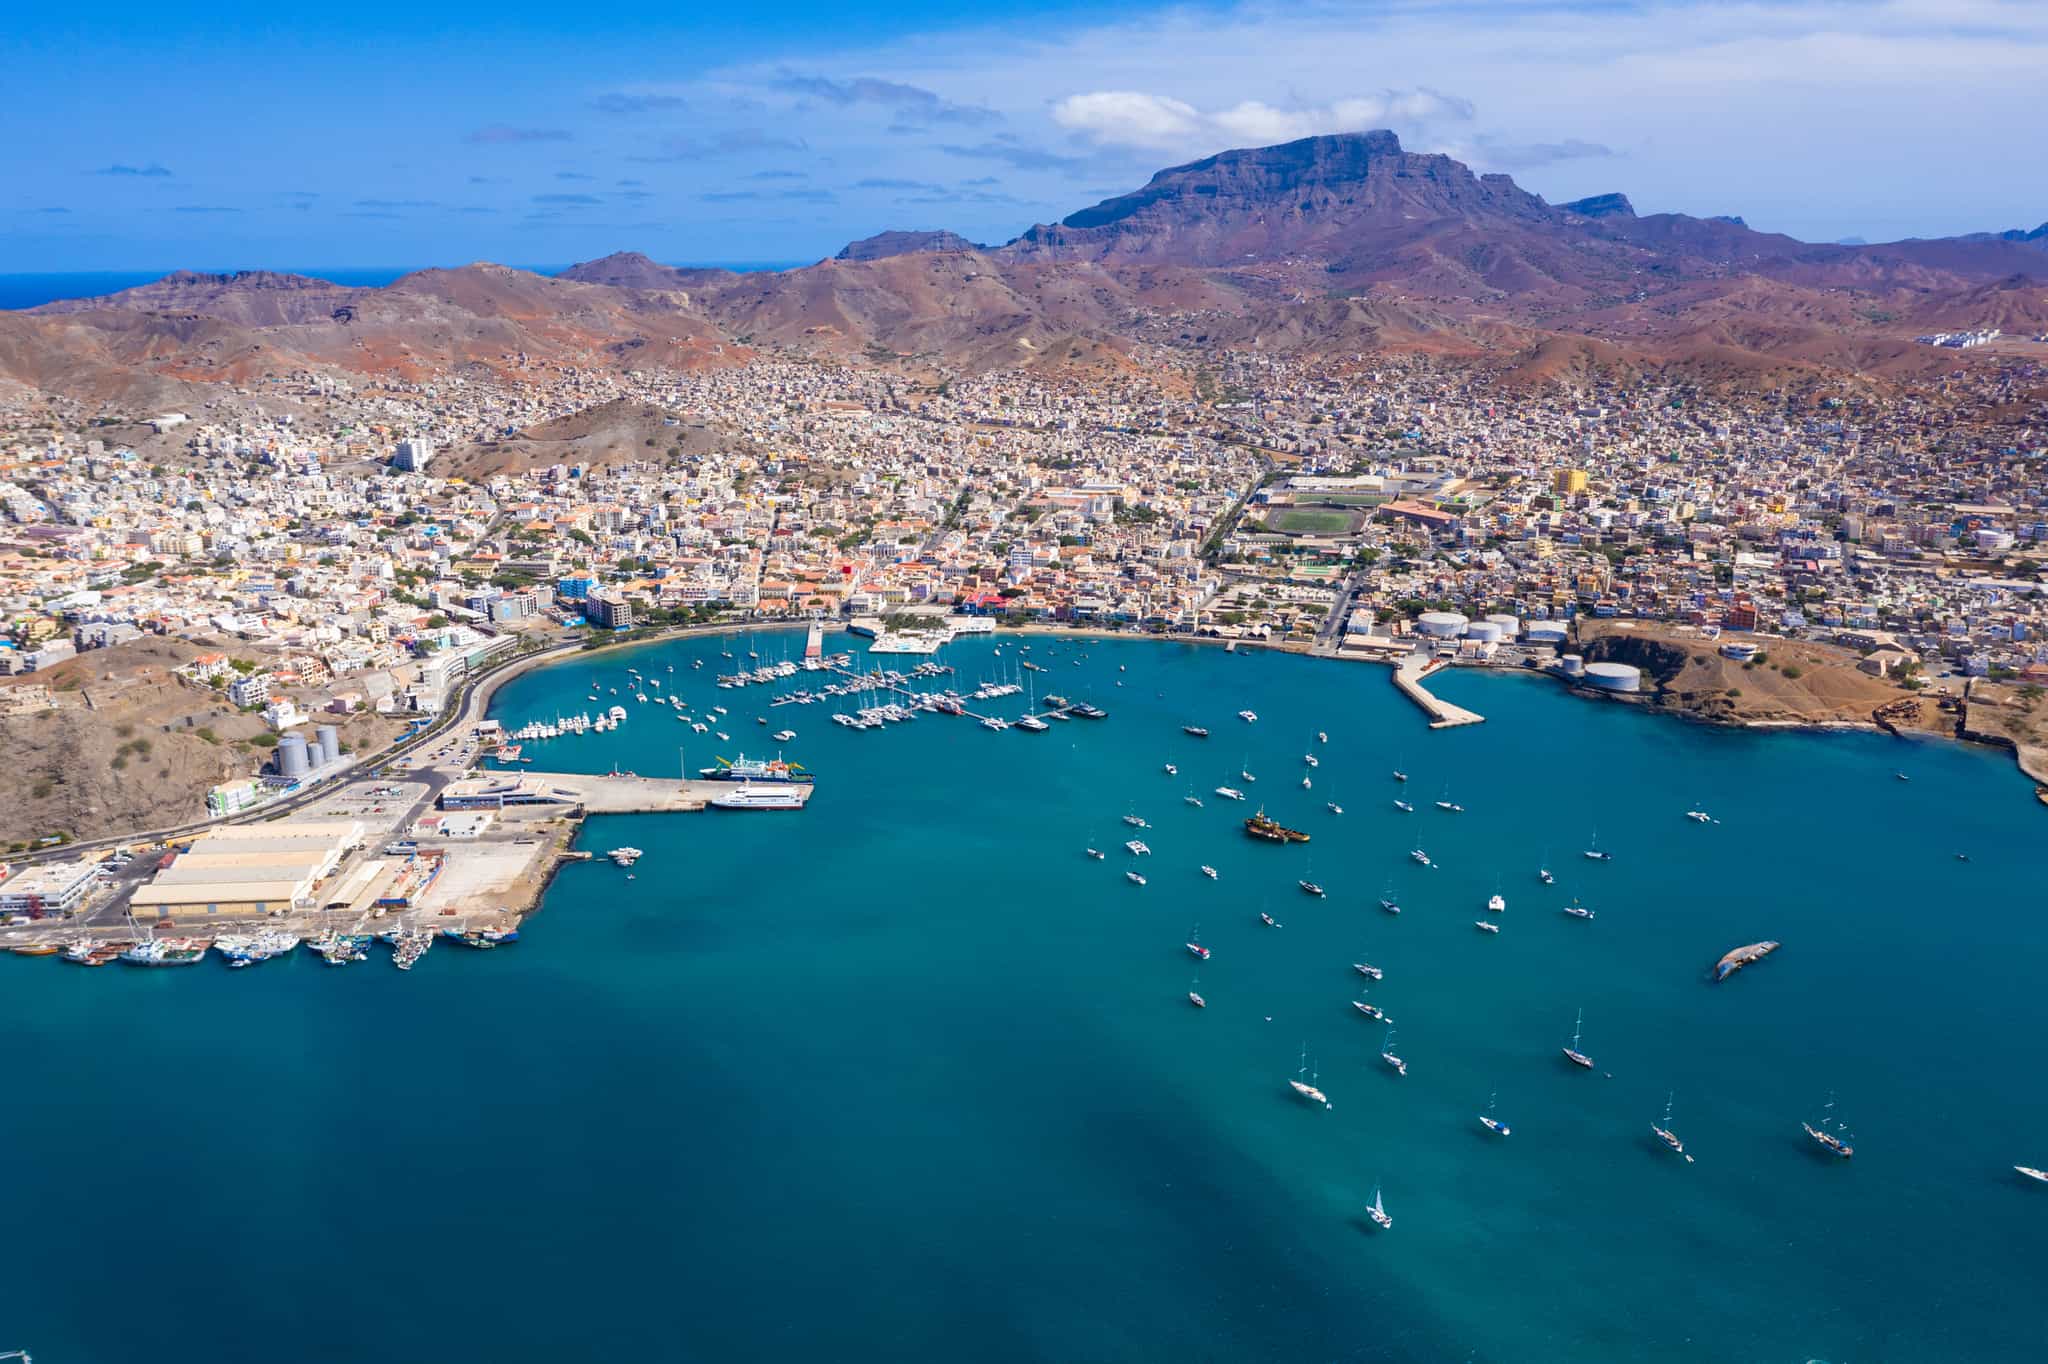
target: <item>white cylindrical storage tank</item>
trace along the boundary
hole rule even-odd
[[[1632,693],[1640,691],[1641,672],[1638,667],[1624,663],[1600,661],[1584,665],[1584,680],[1593,687],[1616,692]]]
[[[1537,644],[1563,645],[1567,638],[1567,630],[1565,625],[1557,622],[1540,621],[1531,623],[1527,629],[1527,638],[1530,643]]]
[[[1502,637],[1501,628],[1491,621],[1478,621],[1470,624],[1466,629],[1465,638],[1476,643],[1498,643]]]
[[[1510,640],[1517,638],[1522,631],[1522,622],[1518,617],[1504,613],[1489,613],[1484,620],[1500,628],[1501,633],[1500,638]]]
[[[1468,625],[1468,618],[1460,613],[1440,611],[1429,611],[1421,614],[1417,622],[1417,628],[1421,633],[1439,638],[1458,638],[1464,634]]]
[[[287,777],[300,777],[306,775],[310,768],[308,747],[304,738],[296,734],[287,734],[278,741],[276,758],[278,774]]]
[[[326,764],[328,759],[323,746],[316,738],[306,744],[307,759],[310,769],[317,770]]]
[[[1578,677],[1584,675],[1585,665],[1582,656],[1575,654],[1566,654],[1561,657],[1560,664],[1565,675],[1569,677]]]
[[[320,725],[315,727],[315,736],[327,761],[333,761],[340,754],[337,728],[332,725]]]

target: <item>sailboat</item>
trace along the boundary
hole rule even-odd
[[[1509,1126],[1497,1118],[1495,1114],[1497,1099],[1497,1093],[1490,1095],[1488,1108],[1479,1118],[1480,1124],[1491,1132],[1503,1137],[1509,1136],[1512,1132]]]
[[[1582,854],[1587,860],[1606,861],[1612,861],[1612,854],[1601,850],[1597,846],[1597,830],[1595,830],[1588,847]]]
[[[1537,877],[1542,884],[1549,885],[1554,884],[1555,878],[1553,874],[1548,868],[1548,852],[1546,847],[1543,854],[1537,873]]]
[[[1405,1060],[1395,1053],[1392,1046],[1395,1033],[1390,1026],[1384,1039],[1381,1059],[1400,1076],[1405,1078],[1407,1074],[1407,1066]]]
[[[1307,868],[1309,875],[1297,881],[1298,886],[1304,893],[1314,897],[1321,898],[1326,894],[1323,887],[1312,879],[1313,866],[1311,861]]]
[[[1197,975],[1191,982],[1191,987],[1188,993],[1188,1000],[1193,1007],[1200,1008],[1206,1008],[1206,1001],[1195,987],[1200,983]]]
[[[1376,1184],[1372,1201],[1367,1210],[1367,1215],[1376,1226],[1383,1230],[1391,1230],[1392,1219],[1384,1209],[1380,1187]]]
[[[2048,1183],[2048,1172],[2037,1168],[2020,1165],[2014,1165],[2015,1171],[2030,1179],[2044,1183]]]
[[[1661,1124],[1653,1123],[1651,1130],[1663,1144],[1673,1152],[1683,1157],[1687,1163],[1694,1163],[1694,1157],[1688,1153],[1682,1140],[1671,1130],[1673,1095],[1668,1092],[1666,1107]]]
[[[1400,906],[1394,895],[1390,880],[1383,888],[1383,893],[1378,902],[1383,911],[1397,916],[1401,911]]]
[[[1435,803],[1437,808],[1442,811],[1452,813],[1463,813],[1463,806],[1449,799],[1449,784],[1446,783],[1441,796]]]
[[[1304,1045],[1301,1065],[1295,1078],[1289,1081],[1290,1088],[1299,1096],[1312,1102],[1319,1103],[1326,1109],[1332,1108],[1326,1096],[1314,1083],[1318,1077],[1311,1069]]]
[[[1595,912],[1582,906],[1575,895],[1571,904],[1563,908],[1562,913],[1581,919],[1592,920],[1595,916]]]
[[[1845,1159],[1854,1156],[1854,1147],[1847,1140],[1846,1125],[1834,1117],[1835,1097],[1831,1092],[1818,1124],[1802,1122],[1801,1126],[1807,1135],[1819,1146],[1837,1156]]]
[[[1594,1061],[1580,1050],[1583,1010],[1580,1010],[1576,1022],[1571,1044],[1562,1049],[1564,1057],[1573,1064],[1591,1070],[1594,1066]]]
[[[1199,927],[1191,935],[1191,939],[1184,945],[1189,953],[1197,958],[1206,961],[1212,956],[1210,950],[1199,943]]]

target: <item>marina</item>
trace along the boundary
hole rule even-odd
[[[243,1141],[237,1180],[286,1181],[308,1161],[392,1188],[459,1151],[466,1173],[428,1198],[329,1208],[322,1240],[238,1273],[237,1302],[294,1301],[289,1281],[364,1272],[395,1238],[429,1261],[459,1263],[520,1188],[518,1248],[551,1285],[510,1329],[394,1293],[323,1331],[320,1358],[374,1357],[394,1330],[433,1358],[578,1352],[593,1294],[657,1294],[680,1278],[730,1306],[680,1327],[691,1351],[724,1358],[759,1352],[759,1322],[793,1291],[823,1310],[792,1337],[821,1358],[945,1352],[977,1315],[912,1286],[1001,1283],[1073,1309],[1025,1317],[1035,1357],[1101,1357],[1105,1315],[1174,1303],[1116,1357],[1275,1357],[1268,1303],[1290,1302],[1285,1357],[1354,1358],[1362,1319],[1401,1333],[1390,1359],[2023,1359],[2033,1335],[2025,1266],[2039,1229],[2044,1112],[2015,1039],[2046,1027],[2028,956],[2040,943],[2027,903],[2038,814],[1981,797],[1987,754],[1863,737],[1701,733],[1508,680],[1459,672],[1439,685],[1490,723],[1429,733],[1406,699],[1314,660],[1159,645],[1037,640],[1029,657],[1115,715],[1013,744],[925,715],[877,734],[800,721],[782,759],[820,774],[803,820],[594,813],[517,941],[435,932],[407,970],[381,921],[232,970],[219,944],[191,971],[0,959],[18,1006],[124,1054],[123,1112],[187,1137],[152,1153],[151,1176],[208,1192],[213,1220],[120,1199],[137,1235],[261,1239],[267,1213],[232,1199],[205,1158],[277,1114],[295,1129],[289,1157]],[[543,784],[668,782],[716,763],[773,760],[751,708],[699,684],[730,706],[732,742],[649,743],[641,702],[621,728],[529,748]],[[158,1310],[118,1324],[102,1349],[122,1358],[233,1356],[217,1286],[173,1261]],[[687,670],[700,641],[562,664],[510,683],[495,714],[564,714],[625,663]],[[88,1254],[114,1214],[68,1190],[23,1186],[13,1223],[58,1265]],[[80,1352],[90,1286],[31,1266],[18,1331],[45,1358]],[[900,1256],[861,1267],[759,1214],[765,1189],[832,1212],[847,1236],[877,1240],[922,1208]],[[1738,840],[1807,820],[1815,842],[1762,890],[1731,880],[1727,842],[1681,817],[1708,808]],[[1958,903],[1943,968],[1916,981],[1933,1027],[1896,1028],[1896,963],[1924,939],[1927,902]],[[1851,856],[1849,830],[1922,805],[1972,809],[1969,863],[1945,833],[1908,822],[1881,866]],[[64,1044],[40,1043],[17,1083],[23,1111],[58,1110],[98,1091]],[[1246,837],[1247,805],[1182,797],[1252,770],[1269,819],[1314,837],[1305,847]],[[1952,1262],[1967,1310],[1935,1323],[1912,1306],[1916,1256]],[[1723,1265],[1726,1313],[1710,1336],[1668,1288],[1708,1257]],[[1455,820],[1366,799],[1395,766],[1468,806]],[[903,876],[848,875],[851,867],[916,868],[916,882],[974,887],[967,905],[906,908]],[[305,1053],[306,1037],[347,1036],[363,1079],[345,1096]],[[1706,979],[1729,945],[1781,940],[1795,949],[1719,988]],[[764,1056],[781,1092],[831,1116],[820,1133],[758,1101]],[[1830,1090],[1854,1124],[1848,1161],[1816,1143]],[[1904,1178],[1926,1194],[1911,1253],[1890,1235]],[[502,1015],[506,1000],[537,1001],[547,1025],[530,1033],[460,1022]],[[658,1356],[678,1328],[625,1323],[617,1349]],[[962,1001],[979,992],[1033,1000],[1028,1019],[983,1017]],[[1314,793],[1297,790],[1304,725],[1325,730]],[[121,1160],[122,1129],[73,1136],[78,1159]],[[499,1094],[541,1094],[508,1144]],[[1582,1005],[1588,1071],[1559,1055]],[[38,1133],[16,1123],[0,1154],[34,1160]],[[1111,1115],[1072,1103],[1080,1088],[1121,1095]],[[426,1037],[436,1038],[436,1065],[390,1064]],[[1192,720],[1241,740],[1221,750],[1180,730]],[[1644,1237],[1646,1215],[1687,1227],[1686,1238]],[[887,1210],[849,1205],[851,1188],[887,1190]],[[256,1016],[295,1019],[278,1037],[250,1034]],[[593,1175],[592,1132],[621,1134]],[[1400,1234],[1372,1237],[1375,1194]],[[1510,925],[1498,938],[1473,932],[1475,913]],[[1583,892],[1597,925],[1560,913]],[[1422,819],[1431,866],[1408,860]],[[1650,1127],[1701,1154],[1686,1166]],[[1513,1272],[1466,1273],[1481,1254]],[[1554,887],[1533,873],[1560,850]],[[1027,700],[977,706],[1001,719]]]

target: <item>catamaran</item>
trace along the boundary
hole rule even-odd
[[[1487,909],[1492,912],[1504,912],[1506,905],[1504,897],[1497,892],[1490,896],[1487,902]]]
[[[1673,1152],[1683,1157],[1687,1163],[1694,1163],[1694,1157],[1687,1152],[1684,1144],[1671,1129],[1671,1120],[1673,1095],[1667,1092],[1667,1103],[1661,1124],[1653,1123],[1651,1129],[1658,1139]]]
[[[1288,1082],[1291,1088],[1298,1096],[1321,1105],[1327,1109],[1331,1107],[1326,1095],[1314,1084],[1318,1077],[1311,1069],[1304,1045],[1302,1053],[1302,1062],[1296,1076]]]
[[[1123,846],[1134,856],[1142,856],[1151,854],[1149,846],[1139,840],[1132,839],[1126,842]]]
[[[1573,1064],[1591,1070],[1594,1066],[1594,1061],[1580,1050],[1583,1015],[1583,1010],[1579,1010],[1578,1016],[1570,1045],[1562,1049],[1564,1057]]]
[[[1512,1133],[1510,1127],[1495,1116],[1497,1094],[1490,1095],[1488,1108],[1485,1113],[1479,1116],[1479,1121],[1484,1128],[1504,1138]]]
[[[1845,1159],[1853,1156],[1854,1148],[1847,1139],[1848,1135],[1845,1124],[1833,1116],[1835,1097],[1831,1092],[1818,1124],[1802,1122],[1801,1126],[1807,1135],[1819,1146],[1837,1156]]]

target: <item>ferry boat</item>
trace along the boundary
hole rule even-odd
[[[1295,1078],[1289,1081],[1290,1088],[1299,1096],[1309,1101],[1321,1104],[1326,1109],[1331,1107],[1326,1095],[1314,1084],[1318,1077],[1310,1068],[1305,1048],[1302,1054],[1302,1063]],[[1307,1079],[1302,1078],[1306,1074]]]
[[[1500,893],[1494,893],[1487,901],[1487,909],[1492,912],[1504,912],[1506,905],[1504,898]]]
[[[1392,1044],[1395,1035],[1390,1026],[1383,1043],[1383,1049],[1380,1055],[1382,1060],[1401,1077],[1407,1077],[1407,1066],[1405,1060],[1393,1051]]]
[[[714,796],[709,804],[714,808],[724,810],[800,810],[806,802],[803,793],[786,784],[739,784]]]
[[[1222,785],[1214,788],[1214,793],[1221,797],[1232,800],[1242,801],[1246,798],[1244,793],[1240,790]]]
[[[1390,1230],[1393,1224],[1391,1217],[1384,1209],[1380,1189],[1376,1184],[1372,1203],[1367,1209],[1367,1215],[1377,1227],[1383,1230]]]
[[[1383,980],[1383,970],[1369,963],[1360,962],[1352,964],[1354,971],[1367,978],[1376,981]]]
[[[1488,1108],[1478,1119],[1481,1125],[1491,1132],[1503,1137],[1511,1135],[1511,1128],[1495,1116],[1497,1094],[1490,1096]]]
[[[707,780],[746,783],[812,783],[816,777],[800,765],[786,762],[779,758],[774,760],[751,760],[742,755],[733,760],[717,759],[717,766],[700,768],[700,777]]]
[[[1192,737],[1203,738],[1209,737],[1210,731],[1205,727],[1190,725],[1183,725],[1183,733]]]
[[[1265,841],[1280,843],[1307,843],[1311,836],[1305,832],[1288,828],[1267,817],[1262,806],[1256,814],[1244,821],[1244,829],[1249,836]]]
[[[1801,1122],[1802,1128],[1810,1139],[1823,1149],[1838,1157],[1846,1159],[1853,1156],[1854,1148],[1846,1139],[1846,1126],[1832,1115],[1836,1100],[1831,1092],[1818,1124]]]
[[[1687,1163],[1694,1163],[1694,1157],[1686,1151],[1684,1143],[1671,1129],[1672,1096],[1667,1093],[1667,1103],[1662,1123],[1653,1123],[1651,1129],[1653,1133],[1668,1149],[1684,1158]]]
[[[1583,1014],[1582,1009],[1578,1015],[1571,1044],[1562,1049],[1563,1056],[1574,1065],[1591,1070],[1594,1066],[1593,1060],[1579,1049],[1580,1044]]]

